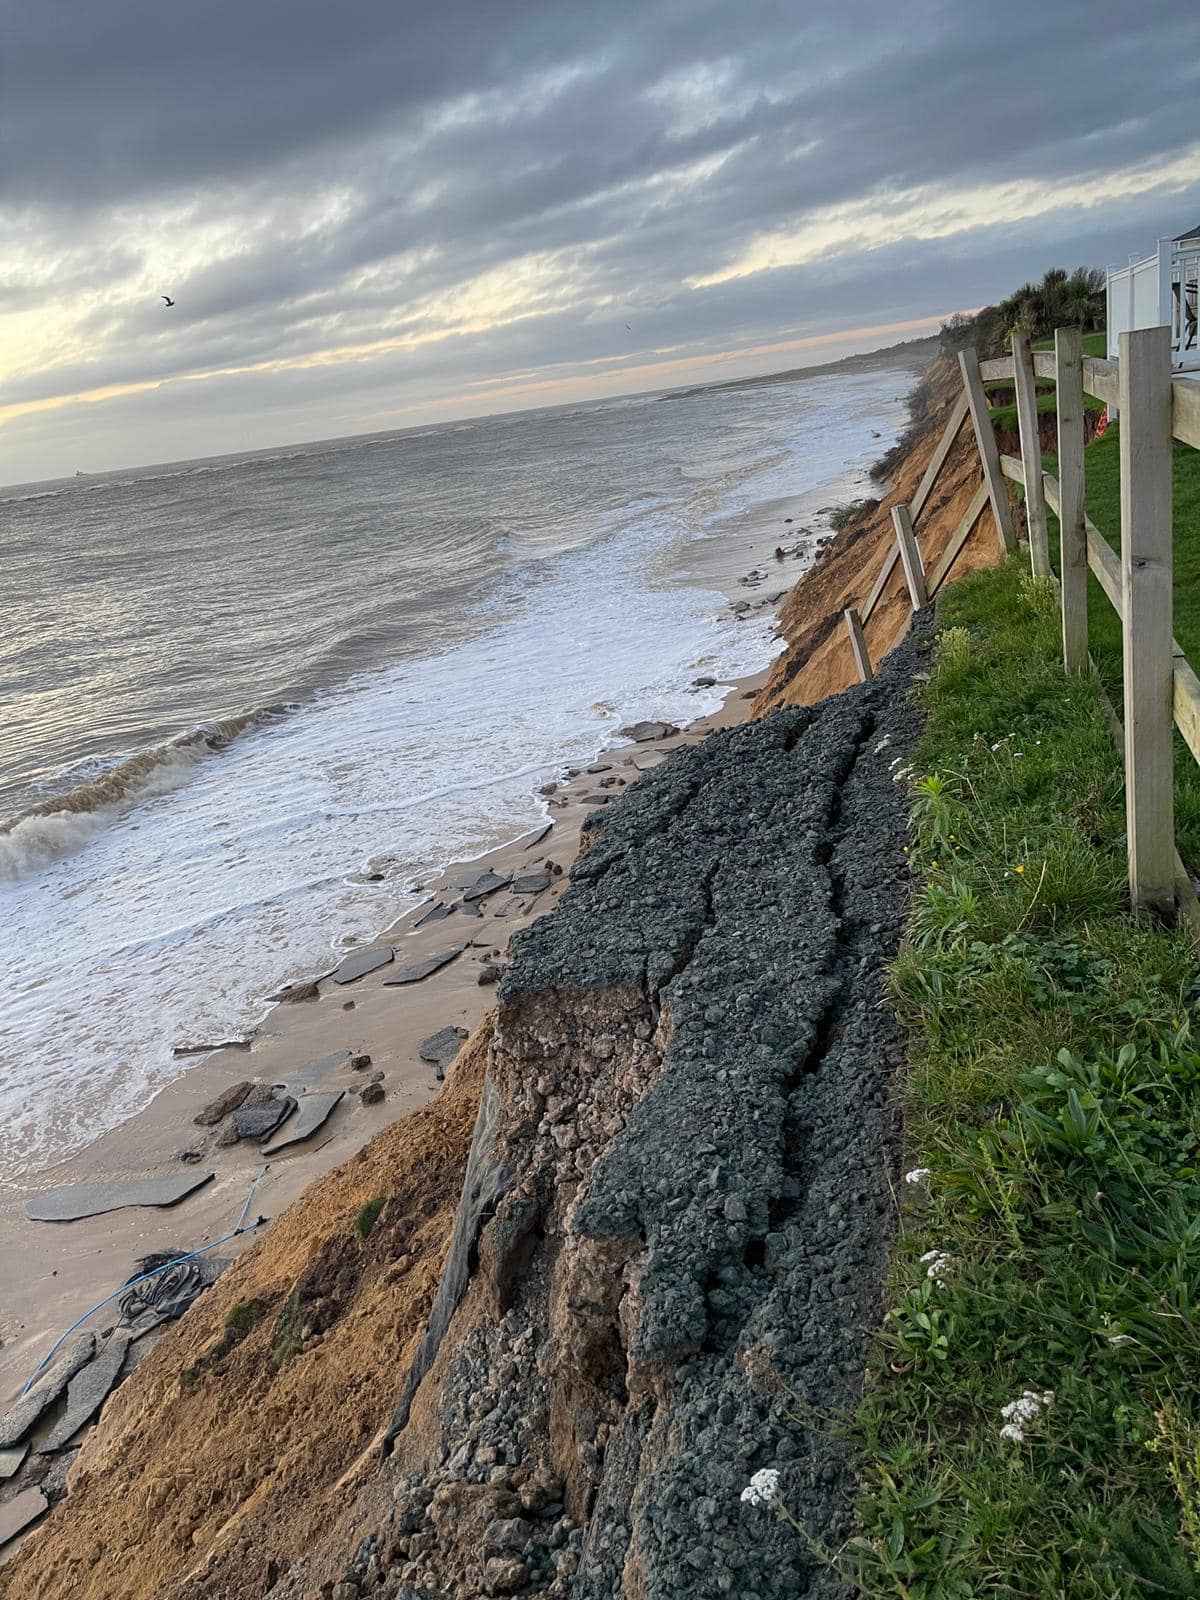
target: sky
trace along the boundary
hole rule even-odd
[[[1200,9],[1195,0],[837,0],[206,0],[177,7],[147,0],[0,0],[0,482],[14,482],[331,437],[805,365],[931,332],[945,315],[999,298],[1049,266],[1120,262],[1200,220]]]

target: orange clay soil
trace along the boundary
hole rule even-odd
[[[69,1497],[0,1571],[0,1595],[36,1600],[143,1600],[199,1593],[239,1596],[265,1593],[272,1561],[280,1572],[327,1533],[342,1505],[355,1465],[373,1472],[379,1443],[437,1286],[462,1182],[491,1036],[490,1017],[463,1049],[438,1099],[388,1127],[346,1163],[314,1182],[195,1306],[111,1398],[71,1477]],[[362,1209],[379,1194],[390,1197],[364,1241],[355,1227]],[[287,1359],[303,1347],[305,1360]]]
[[[812,704],[858,681],[842,611],[849,606],[861,607],[894,543],[891,507],[911,501],[962,388],[957,363],[942,356],[925,377],[930,401],[926,425],[896,471],[890,490],[874,507],[864,507],[825,550],[817,565],[798,581],[780,609],[780,628],[788,643],[751,709],[755,717],[783,705]],[[927,572],[938,562],[982,478],[972,426],[965,420],[917,523],[918,538]],[[865,630],[871,661],[876,662],[906,634],[912,611],[902,569],[898,561]],[[997,562],[1000,548],[991,509],[986,506],[950,572],[951,580]]]

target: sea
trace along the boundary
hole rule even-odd
[[[343,949],[369,940],[424,898],[420,885],[453,861],[473,858],[537,826],[546,813],[537,788],[615,741],[622,726],[641,717],[684,721],[719,706],[723,690],[691,687],[698,675],[726,683],[765,667],[780,646],[767,612],[738,622],[727,600],[748,528],[769,526],[786,543],[804,526],[821,533],[827,507],[866,491],[866,470],[904,426],[909,373],[881,369],[601,402],[0,489],[0,1182],[21,1180],[79,1149],[132,1114],[187,1064],[174,1047],[245,1035],[283,984],[328,970]]]

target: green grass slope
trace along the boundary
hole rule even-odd
[[[902,1184],[903,1223],[885,1323],[854,1432],[863,1484],[855,1538],[833,1559],[861,1594],[927,1600],[996,1595],[1077,1600],[1200,1595],[1200,1057],[1194,1045],[1200,1014],[1196,945],[1187,930],[1138,925],[1126,913],[1121,769],[1092,681],[1062,675],[1056,593],[1015,559],[945,592],[925,733],[912,772],[912,858],[917,890],[909,938],[893,972],[895,1001],[912,1039],[906,1095],[908,1165],[924,1174]]]

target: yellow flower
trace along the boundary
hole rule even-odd
[[[1023,865],[1018,864],[1015,868],[1015,872],[1019,874],[1023,874],[1025,870]]]

